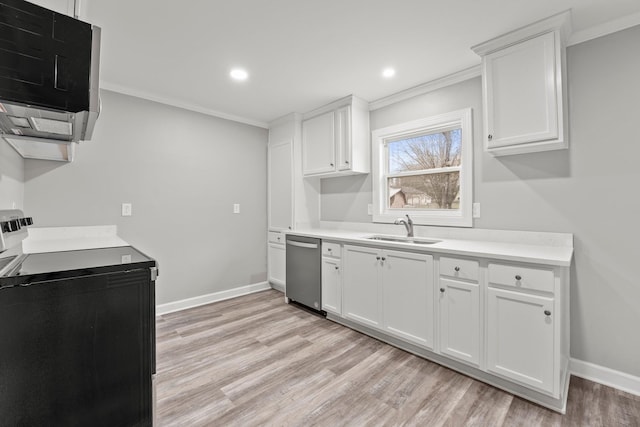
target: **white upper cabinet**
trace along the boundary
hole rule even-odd
[[[292,229],[293,223],[293,173],[292,144],[290,140],[268,145],[268,225],[270,230],[287,230]]]
[[[568,35],[570,15],[568,11],[557,15],[471,48],[482,57],[484,116],[484,145],[486,150],[495,155],[508,155],[568,148],[566,94],[565,41]]]
[[[353,96],[349,96],[326,106],[306,114],[302,123],[302,142],[303,176],[319,176],[323,177],[365,173],[370,173],[369,112],[367,102]]]
[[[333,111],[316,116],[302,122],[303,160],[303,171],[304,175],[313,175],[333,172],[336,170],[335,161],[335,113]]]

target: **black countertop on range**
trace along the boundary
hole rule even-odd
[[[131,246],[116,247],[28,254],[22,262],[5,275],[0,278],[0,287],[4,288],[33,283],[75,277],[155,267],[156,261]]]

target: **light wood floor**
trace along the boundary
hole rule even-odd
[[[157,409],[159,426],[363,426],[368,425],[463,426],[640,426],[640,398],[617,390],[575,377],[571,379],[567,414],[563,416],[475,380],[285,303],[282,293],[272,290],[157,317]]]

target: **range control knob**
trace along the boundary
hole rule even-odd
[[[19,220],[21,226],[28,226],[33,224],[33,222],[32,217],[24,217]]]
[[[9,222],[7,221],[5,221],[0,223],[0,227],[3,233],[6,233],[11,231]]]
[[[21,228],[19,220],[15,219],[17,220],[13,220],[9,221],[9,225],[10,231],[16,231],[20,229]]]

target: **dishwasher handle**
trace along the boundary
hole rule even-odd
[[[312,243],[307,243],[294,241],[290,240],[286,240],[286,244],[289,245],[302,248],[314,249],[318,249],[318,244]]]

